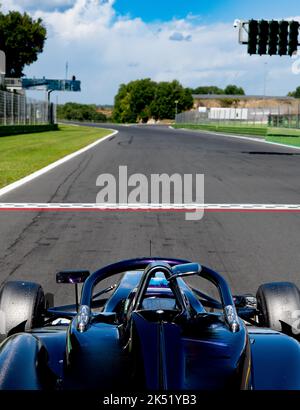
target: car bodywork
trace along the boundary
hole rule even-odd
[[[15,329],[0,345],[0,389],[61,390],[85,389],[117,391],[131,390],[218,390],[223,389],[300,390],[300,345],[295,338],[274,330],[257,326],[253,319],[257,314],[254,298],[247,296],[233,297],[226,281],[220,274],[206,267],[176,259],[142,258],[122,261],[102,268],[86,278],[75,273],[59,273],[58,282],[75,282],[84,280],[80,303],[66,306],[48,308],[44,313],[41,325],[20,333]],[[213,283],[219,291],[219,301],[190,286],[186,279],[194,274]],[[109,278],[121,273],[117,283],[102,290],[95,295],[94,288]]]

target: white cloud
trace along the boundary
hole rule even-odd
[[[169,38],[170,40],[175,41],[191,41],[192,37],[190,34],[186,35],[185,35],[180,32],[174,32],[174,34],[173,32]]]
[[[53,10],[59,8],[64,8],[70,7],[75,4],[75,0],[6,0],[2,3],[2,7],[5,11],[13,9],[15,10],[17,9],[21,11],[26,10]]]
[[[3,12],[5,13],[11,10],[23,11],[23,9],[16,1],[12,0],[5,0],[5,2],[0,2],[1,6],[1,12]]]
[[[299,78],[291,73],[292,62],[287,58],[247,56],[246,47],[238,44],[237,33],[230,24],[219,24],[203,25],[199,19],[192,16],[184,19],[152,24],[148,24],[137,18],[133,19],[127,16],[122,18],[116,16],[114,9],[114,0],[76,0],[71,8],[64,10],[47,11],[37,10],[33,13],[33,17],[42,17],[48,29],[48,38],[44,52],[40,56],[37,62],[25,70],[28,76],[45,76],[55,78],[64,78],[65,64],[68,60],[70,75],[75,74],[82,82],[82,94],[59,93],[59,101],[73,100],[100,103],[111,103],[120,83],[125,83],[133,79],[150,77],[156,81],[178,79],[186,86],[194,87],[205,84],[215,84],[222,87],[230,83],[237,83],[245,88],[248,93],[262,94],[264,79],[264,62],[268,60],[268,92],[275,94],[285,94],[297,86]],[[175,33],[180,34],[182,40],[186,39],[191,41],[172,41]],[[278,70],[285,74],[282,81],[270,81],[278,77]],[[25,0],[13,0],[20,6]],[[57,2],[68,4],[67,0],[55,0]]]

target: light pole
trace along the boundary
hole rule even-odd
[[[179,101],[177,100],[175,100],[175,113],[176,117],[178,113],[178,105]]]
[[[267,62],[265,62],[264,65],[264,99],[266,96],[267,78]]]

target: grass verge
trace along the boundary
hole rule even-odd
[[[24,134],[5,137],[0,137],[0,188],[5,186],[30,174],[71,153],[76,151],[101,138],[111,133],[111,130],[88,127],[60,125],[58,130],[46,132],[30,134]]]
[[[191,124],[176,124],[172,126],[175,128],[182,128],[198,130],[204,130],[216,132],[245,135],[263,138],[267,141],[273,142],[299,147],[300,145],[300,130],[296,129],[278,128],[272,128],[265,126],[250,126],[238,125],[232,126],[219,124],[221,125]]]
[[[266,141],[274,142],[287,145],[293,146],[300,147],[300,135],[299,137],[295,137],[291,136],[290,137],[282,136],[277,136],[279,137],[273,136],[268,136],[266,139]]]
[[[253,135],[263,137],[267,135],[268,128],[265,126],[231,125],[222,124],[222,123],[220,124],[174,124],[173,127],[176,128],[181,128],[205,130],[209,131],[227,133],[238,134],[249,135]]]
[[[267,141],[279,143],[299,147],[300,145],[300,130],[296,129],[276,128],[269,128],[268,130],[268,134],[266,138]]]

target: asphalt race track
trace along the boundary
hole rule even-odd
[[[55,285],[55,274],[57,270],[86,268],[92,271],[106,264],[126,258],[149,256],[149,241],[152,240],[152,255],[183,258],[202,263],[225,275],[234,292],[255,292],[262,282],[286,280],[293,281],[300,287],[300,213],[262,212],[258,213],[224,212],[207,212],[201,221],[186,221],[183,213],[173,212],[50,212],[0,211],[0,282],[13,279],[33,280],[41,283],[46,291],[55,292],[57,304],[73,301],[73,289],[67,285]],[[166,127],[144,126],[112,127],[120,132],[90,150],[15,190],[0,197],[0,202],[52,203],[70,203],[95,202],[99,189],[96,185],[97,176],[105,172],[117,175],[119,165],[127,165],[129,174],[142,173],[150,177],[150,173],[193,173],[205,173],[205,203],[300,204],[300,151],[251,141],[198,132],[173,130]]]

